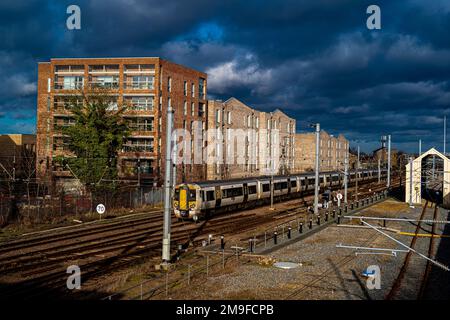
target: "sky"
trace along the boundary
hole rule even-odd
[[[0,2],[0,126],[0,133],[35,133],[36,123],[37,63],[57,57],[109,57],[158,56],[208,73],[208,95],[210,99],[226,99],[232,96],[259,110],[268,111],[278,108],[297,120],[297,132],[312,131],[308,124],[317,122],[330,134],[344,134],[353,146],[360,145],[362,151],[369,152],[380,146],[380,135],[392,134],[392,147],[408,152],[418,152],[418,140],[422,139],[422,150],[435,146],[440,151],[443,147],[443,117],[450,114],[450,1],[444,0],[312,0],[245,0],[164,0],[95,0],[75,1],[16,0]],[[377,4],[381,10],[381,30],[369,30],[366,25],[368,5]],[[81,30],[68,30],[66,9],[73,3],[81,8]]]

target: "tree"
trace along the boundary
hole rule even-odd
[[[69,170],[82,184],[88,192],[95,192],[107,189],[113,189],[115,185],[114,181],[118,178],[117,159],[118,153],[129,134],[129,129],[127,124],[122,117],[125,107],[120,106],[113,102],[111,94],[107,90],[98,88],[85,92],[84,90],[80,94],[82,98],[81,102],[78,97],[71,98],[68,104],[72,114],[74,121],[73,125],[64,127],[61,130],[67,139],[66,143],[71,154],[70,156],[58,157],[58,161]]]

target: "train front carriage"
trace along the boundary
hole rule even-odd
[[[180,219],[180,218],[195,219],[200,215],[201,209],[200,186],[193,184],[182,184],[175,187],[173,199],[173,205],[175,216]]]

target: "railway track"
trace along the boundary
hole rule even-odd
[[[110,272],[160,256],[161,250],[162,228],[162,215],[160,210],[141,217],[93,225],[76,227],[53,233],[48,233],[8,242],[0,246],[0,272],[2,276],[2,282],[11,285],[4,285],[0,290],[0,299],[11,299],[17,297],[32,297],[53,294],[58,297],[69,292],[66,288],[67,275],[66,270],[69,265],[76,264],[81,268],[83,283]],[[239,234],[251,230],[258,226],[272,223],[276,220],[280,222],[292,216],[305,211],[305,206],[311,199],[302,199],[303,206],[264,214],[241,212],[224,214],[196,224],[188,222],[178,222],[173,219],[172,232],[173,252],[180,244],[186,247],[190,243],[197,245],[207,238],[209,234]],[[359,190],[364,192],[364,187]]]
[[[432,264],[431,262],[427,260],[427,261],[421,284],[419,291],[418,298],[420,300],[424,299],[424,297],[427,287],[430,273],[432,268]],[[429,258],[433,258],[435,254],[435,241],[436,229],[437,225],[436,223],[432,223],[431,235],[430,240],[428,252],[428,256]],[[433,219],[434,221],[438,220],[438,213],[437,206],[435,206],[434,214],[433,215]]]
[[[399,272],[389,292],[384,299],[388,300],[392,300],[395,298],[402,286],[403,280],[407,272],[410,265],[413,254],[412,250],[407,252],[405,259]],[[432,267],[432,264],[428,259],[426,263],[425,269],[422,276],[419,291],[416,299],[423,299],[425,294],[426,289],[428,282],[430,272]],[[422,228],[422,220],[424,220],[426,215],[429,202],[427,199],[421,213],[421,214],[416,226],[415,233],[411,241],[410,246],[413,249],[415,249],[419,236],[420,231]],[[434,258],[434,253],[435,241],[436,229],[437,223],[431,223],[431,233],[428,245],[428,258]],[[434,221],[438,220],[438,206],[434,202],[434,207],[432,219]]]
[[[405,258],[399,273],[394,282],[389,292],[386,296],[385,300],[393,300],[400,289],[405,275],[409,266],[413,253],[412,251],[408,251]],[[418,235],[421,229],[422,224],[422,220],[424,220],[427,210],[429,201],[427,200],[424,205],[420,216],[416,226],[415,233],[411,241],[410,246],[414,250],[418,239]],[[436,204],[434,210],[436,215],[437,209]]]

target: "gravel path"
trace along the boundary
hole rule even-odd
[[[396,257],[389,255],[355,255],[353,249],[336,248],[337,244],[358,246],[403,249],[399,245],[372,229],[350,228],[339,226],[331,226],[302,241],[297,242],[274,252],[268,256],[278,261],[287,261],[302,264],[297,268],[286,270],[260,264],[254,259],[245,264],[238,265],[230,272],[223,274],[219,271],[208,278],[196,281],[189,287],[179,289],[171,294],[171,298],[178,299],[315,299],[351,300],[383,299],[389,291],[403,263],[406,253],[398,253]],[[426,262],[426,261],[414,254],[402,285],[395,299],[416,299]],[[419,218],[422,207],[411,209],[406,204],[393,200],[388,200],[364,210],[359,214],[369,216]],[[379,265],[381,273],[381,289],[369,290],[366,285],[366,278],[360,274],[370,265]],[[436,284],[442,276],[442,272],[433,268],[428,291],[428,298],[436,298],[445,288],[437,288]],[[388,222],[386,227],[407,232],[414,232],[416,227],[414,223],[396,222]],[[428,252],[429,238],[419,238],[416,244],[416,249],[424,254]],[[408,246],[413,237],[397,234],[391,231],[385,231]],[[432,219],[433,209],[428,208],[425,218]],[[431,229],[430,225],[422,224],[422,234]],[[447,219],[446,211],[442,210],[438,219]],[[353,223],[345,219],[344,224],[359,224],[354,219]],[[440,245],[441,239],[436,239],[436,248]],[[438,229],[438,234],[443,232],[442,224]],[[372,220],[371,225],[378,223]]]

